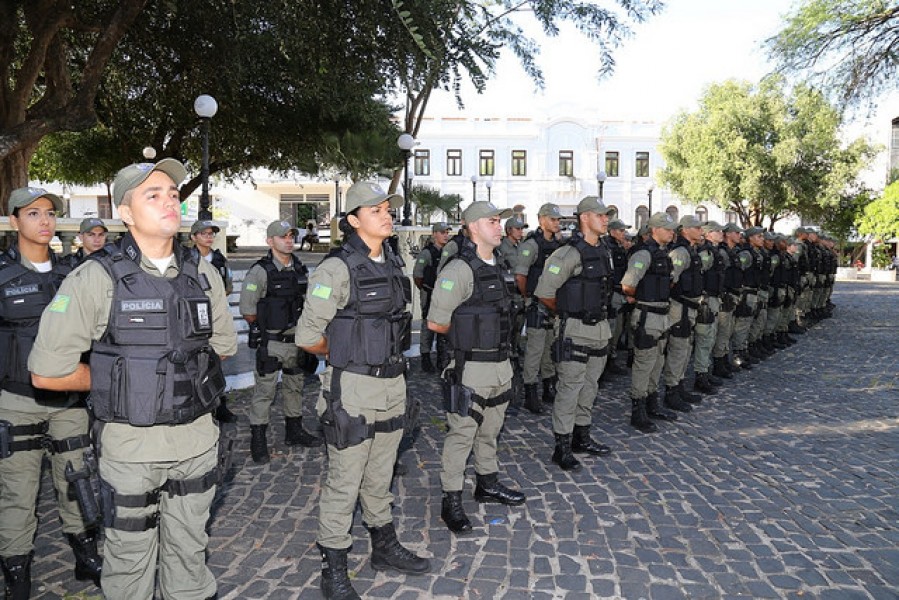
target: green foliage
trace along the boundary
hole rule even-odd
[[[882,92],[895,89],[899,66],[896,55],[896,48],[899,43],[899,5],[885,0],[801,0],[786,17],[784,28],[776,35],[766,41],[767,50],[781,72],[799,77],[818,87],[842,106],[871,102]]]
[[[31,161],[30,177],[42,181],[56,181],[69,184],[90,186],[99,183],[112,183],[116,173],[125,163],[124,159],[129,156],[135,159],[140,157],[141,148],[122,148],[116,135],[106,127],[99,125],[84,132],[62,132],[51,134],[44,138]]]
[[[771,224],[790,214],[818,219],[835,210],[850,197],[856,197],[862,190],[856,179],[862,167],[874,155],[875,149],[860,138],[843,149],[839,135],[840,115],[819,93],[803,85],[798,86],[787,95],[782,77],[771,77],[754,86],[747,82],[730,81],[710,86],[701,99],[698,112],[678,114],[663,130],[659,146],[667,164],[659,175],[662,182],[683,198],[694,203],[710,203],[739,214],[744,225],[761,225],[766,217]]]
[[[899,238],[899,182],[894,182],[885,188],[883,195],[866,206],[858,222],[858,230],[861,234],[870,236],[885,242]]]
[[[437,212],[441,212],[449,218],[457,212],[460,204],[464,200],[459,194],[451,194],[443,195],[436,189],[425,186],[417,185],[413,185],[411,192],[411,198],[418,208],[418,213],[422,225],[430,224],[432,216]]]
[[[887,245],[882,243],[873,246],[872,251],[872,267],[880,269],[886,269],[891,265],[892,259]]]

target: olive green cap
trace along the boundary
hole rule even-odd
[[[613,219],[615,220],[610,221],[608,225],[609,230],[615,229],[626,230],[630,228],[630,225],[625,224],[622,220],[618,219]]]
[[[764,234],[765,230],[759,226],[753,226],[745,230],[744,234],[747,238],[755,235],[759,235]]]
[[[166,158],[154,163],[136,163],[119,170],[115,177],[112,189],[114,206],[120,206],[126,192],[140,185],[155,171],[160,171],[168,175],[173,181],[175,185],[179,185],[183,182],[187,175],[184,165],[176,159]]]
[[[538,212],[538,216],[548,216],[552,218],[562,218],[563,216],[560,211],[558,205],[551,203],[545,203],[539,208]]]
[[[268,225],[266,234],[267,238],[278,237],[286,236],[289,232],[293,232],[295,236],[298,232],[298,229],[290,225],[289,221],[283,220],[275,221]]]
[[[79,233],[85,233],[91,230],[95,227],[101,227],[108,232],[108,228],[102,220],[98,218],[90,217],[91,218],[86,218],[81,221],[79,229]]]
[[[580,201],[577,207],[576,214],[583,214],[588,212],[592,212],[604,215],[608,215],[615,211],[614,209],[606,206],[597,196],[587,196]]]
[[[44,197],[51,201],[55,210],[60,213],[64,211],[64,201],[57,195],[49,192],[43,188],[33,187],[24,187],[13,190],[9,198],[8,207],[8,211],[11,215],[15,209],[24,207],[29,205],[38,199]]]
[[[360,207],[376,206],[387,200],[390,208],[397,208],[403,205],[404,198],[398,194],[391,194],[384,191],[378,183],[369,181],[356,182],[347,190],[346,194],[345,211],[349,213]]]
[[[432,233],[442,233],[451,230],[451,226],[445,222],[438,222],[432,224]]]
[[[511,216],[506,222],[504,226],[506,231],[513,228],[529,228],[529,225],[520,218],[516,216]]]
[[[671,230],[675,230],[678,225],[671,216],[671,215],[665,212],[657,212],[651,216],[647,224],[649,228],[663,228]]]
[[[192,224],[190,234],[193,235],[208,228],[212,229],[216,233],[220,232],[220,227],[216,225],[214,221],[210,220],[198,220]]]
[[[702,225],[702,230],[705,232],[724,231],[724,227],[715,221],[708,221]]]
[[[680,228],[687,228],[700,227],[703,225],[695,215],[684,215],[680,220],[678,224]]]
[[[512,208],[501,209],[496,207],[491,203],[487,201],[474,201],[463,212],[462,217],[466,224],[471,223],[479,219],[497,216],[501,218],[509,218],[512,214]]]

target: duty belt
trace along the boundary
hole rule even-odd
[[[483,362],[503,362],[509,358],[509,354],[508,349],[503,348],[498,350],[480,350],[464,351],[464,357],[466,361]]]
[[[668,307],[654,306],[649,305],[641,303],[637,303],[637,308],[642,311],[651,313],[655,314],[666,315],[669,311]]]
[[[351,364],[341,368],[345,371],[369,376],[379,378],[393,378],[403,374],[406,369],[405,359],[403,359],[398,362],[393,362],[380,365],[357,365]]]
[[[86,447],[90,444],[90,438],[87,434],[57,440],[48,436],[49,424],[46,420],[36,424],[20,425],[14,425],[8,421],[0,420],[0,459],[5,458],[16,452],[38,450],[42,449],[54,454],[59,454]],[[15,438],[22,436],[38,436],[16,442]]]
[[[696,309],[698,310],[701,305],[700,301],[695,301],[684,297],[680,297],[678,298],[672,298],[672,300],[676,301],[689,308]]]

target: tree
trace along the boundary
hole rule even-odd
[[[779,72],[803,79],[826,93],[842,108],[866,102],[872,103],[879,93],[895,89],[899,66],[896,49],[899,44],[899,5],[883,0],[802,0],[785,19],[785,26],[778,34],[766,40],[765,45]]]
[[[882,196],[866,206],[858,222],[858,232],[886,242],[899,238],[899,182],[894,182],[885,188]]]
[[[794,214],[814,218],[834,209],[861,190],[856,178],[865,161],[873,157],[875,149],[863,140],[857,140],[843,148],[839,136],[840,115],[819,93],[801,84],[787,96],[782,77],[770,77],[756,86],[746,82],[729,81],[709,87],[701,99],[698,112],[678,114],[663,130],[659,148],[667,164],[660,172],[661,182],[690,203],[711,202],[725,210],[737,213],[744,225],[761,225],[767,217],[769,226],[787,215]]]
[[[12,189],[28,184],[27,166],[40,140],[49,133],[89,128],[95,121],[95,99],[106,67],[118,44],[143,8],[148,0],[81,0],[74,2],[67,0],[0,0],[0,199],[0,214],[6,214],[6,201]]]
[[[441,194],[439,190],[421,185],[414,185],[411,190],[411,198],[418,207],[418,213],[420,220],[420,224],[425,225],[430,224],[432,216],[437,212],[441,212],[448,218],[457,211],[463,199],[459,194],[449,194],[445,195]]]
[[[580,32],[596,43],[601,59],[600,75],[611,74],[616,63],[611,52],[631,33],[627,21],[640,22],[660,11],[663,5],[660,0],[616,0],[610,3],[617,8],[573,0],[499,0],[488,2],[473,0],[391,0],[397,20],[387,19],[384,27],[398,27],[407,40],[403,50],[395,55],[391,72],[397,83],[397,90],[405,99],[403,130],[417,137],[432,92],[436,89],[453,90],[461,107],[460,91],[462,79],[466,75],[479,93],[484,90],[503,48],[510,50],[519,60],[526,73],[542,88],[542,72],[536,60],[540,48],[525,33],[516,19],[521,15],[532,17],[547,35],[557,36],[562,23],[572,23]],[[400,170],[395,170],[392,186],[395,190],[400,178]]]

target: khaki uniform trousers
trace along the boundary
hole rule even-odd
[[[753,343],[759,340],[764,332],[767,320],[767,304],[769,296],[769,291],[760,289],[758,293],[756,314],[751,324],[748,339],[749,343]]]
[[[631,387],[629,392],[632,399],[639,399],[657,391],[662,370],[665,360],[665,353],[667,342],[668,318],[667,314],[661,314],[647,313],[644,328],[645,334],[654,338],[656,344],[648,348],[640,348],[637,339],[641,335],[637,330],[643,312],[639,306],[633,310],[631,317],[631,329],[634,333],[634,358],[632,368]]]
[[[404,431],[400,430],[386,433],[378,432],[362,443],[339,450],[334,445],[327,445],[328,469],[319,500],[319,527],[317,540],[320,545],[334,549],[348,549],[352,543],[351,529],[357,501],[361,504],[363,520],[370,527],[380,527],[393,522],[391,507],[394,497],[390,489],[398,447]],[[403,376],[382,379],[344,371],[340,380],[342,406],[351,417],[363,415],[369,424],[387,420],[405,413],[406,389]],[[332,368],[328,368],[321,376],[322,391],[331,389]],[[325,410],[327,403],[322,392],[316,408],[320,417]]]
[[[693,345],[693,331],[696,321],[696,309],[688,308],[675,299],[671,299],[668,317],[670,325],[669,330],[667,353],[665,360],[663,374],[666,386],[672,387],[677,385],[683,378],[692,353]],[[681,322],[683,310],[687,310],[687,321],[689,329],[685,337],[677,337],[672,330]]]
[[[694,347],[693,351],[694,369],[696,373],[708,373],[711,365],[713,348],[717,339],[718,323],[718,314],[720,311],[720,298],[713,296],[708,296],[707,302],[712,315],[712,323],[700,323],[698,318],[694,328]]]
[[[266,425],[270,423],[270,410],[276,394],[278,371],[263,375],[254,370],[255,386],[248,413],[249,420],[251,425]],[[289,374],[282,372],[282,380],[281,393],[285,417],[302,417],[302,394],[304,386],[305,373]],[[281,360],[282,369],[296,370],[298,366],[298,349],[295,344],[277,341],[268,341],[268,354]]]
[[[420,290],[421,323],[422,323],[419,340],[421,354],[429,354],[432,350],[434,343],[435,333],[427,327],[427,316],[430,305],[430,300],[431,292]]]
[[[110,599],[153,600],[157,561],[160,594],[163,598],[199,600],[208,598],[216,593],[216,582],[205,562],[208,539],[206,528],[216,490],[215,485],[205,492],[171,496],[165,492],[159,494],[159,504],[140,508],[116,507],[118,517],[145,517],[159,511],[158,527],[136,532],[106,528],[101,584],[104,596]],[[217,467],[217,444],[199,456],[180,461],[157,463],[118,462],[105,459],[101,453],[99,464],[100,477],[119,494],[134,495],[148,493],[160,487],[170,479],[183,480],[200,478]]]
[[[769,299],[769,304],[767,312],[764,335],[769,335],[776,332],[780,323],[783,309],[783,304],[786,297],[786,289],[782,288],[772,288]],[[770,306],[771,300],[774,300],[779,305],[774,307]]]
[[[42,462],[46,451],[39,449],[15,452],[5,459],[0,459],[0,558],[30,554],[34,547],[34,539],[38,521],[35,510],[42,472]],[[68,408],[38,412],[23,412],[0,409],[0,419],[10,422],[13,426],[30,425],[48,421],[49,437],[58,440],[80,436],[88,432],[88,412],[83,408]],[[50,455],[51,472],[64,533],[77,534],[84,532],[85,527],[80,509],[76,501],[68,496],[69,484],[65,478],[65,464],[71,460],[76,470],[82,468],[84,447],[67,452]],[[34,436],[18,437],[13,441],[21,441]]]
[[[749,333],[753,320],[753,316],[736,316],[735,312],[733,334],[731,341],[731,348],[735,351],[743,351],[747,348],[749,337]],[[751,290],[746,293],[745,300],[748,310],[754,313],[758,300],[757,291]]]
[[[557,395],[553,404],[552,417],[553,433],[558,434],[571,434],[575,425],[588,426],[592,424],[592,412],[598,389],[598,381],[604,370],[608,354],[601,356],[588,356],[586,363],[574,360],[557,363]],[[574,343],[600,350],[609,347],[611,334],[608,321],[602,321],[601,332],[598,340],[586,343],[578,339]]]
[[[523,383],[528,384],[539,383],[541,378],[545,379],[556,375],[556,369],[551,357],[551,346],[555,337],[554,327],[549,329],[528,327],[523,368]]]
[[[714,358],[721,358],[726,356],[730,351],[730,344],[735,322],[733,310],[727,311],[723,310],[719,310],[717,317],[716,337],[712,353]]]

